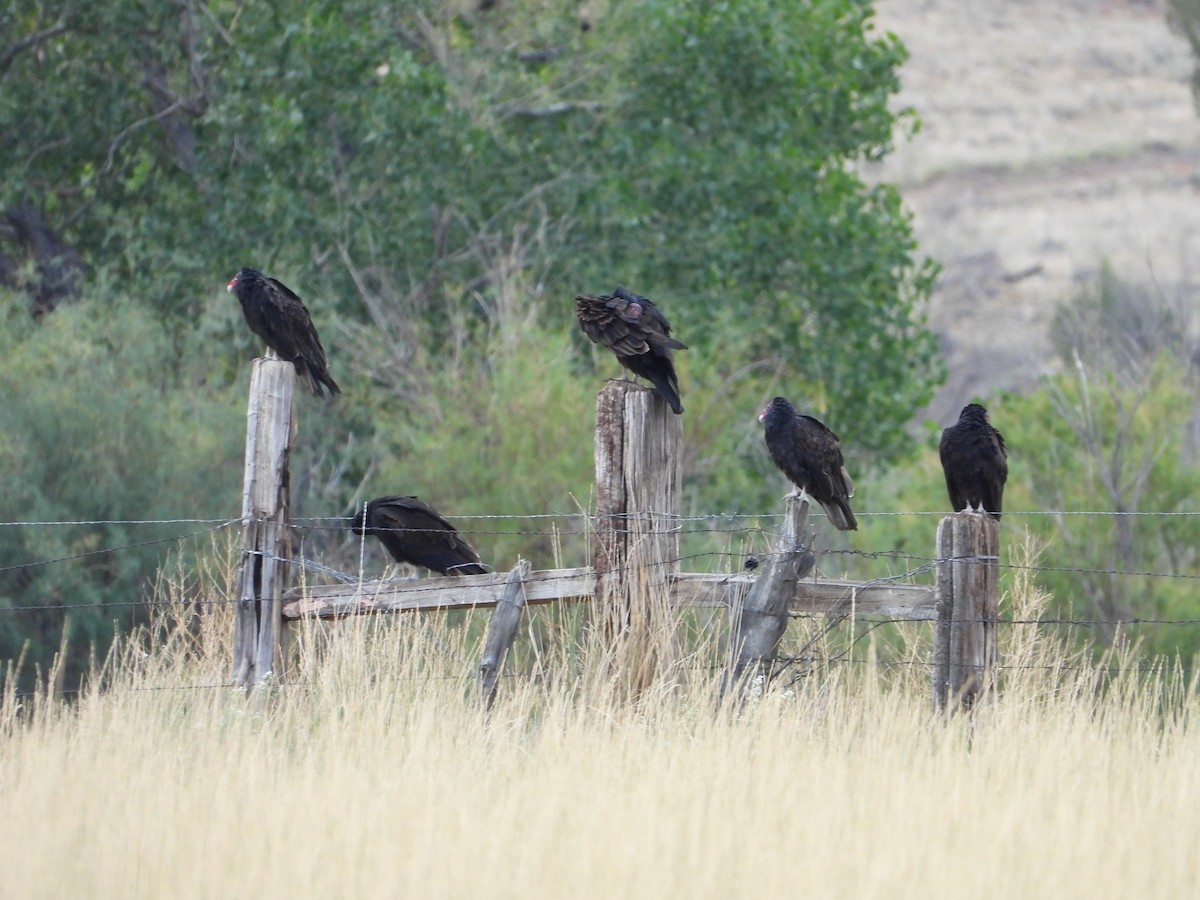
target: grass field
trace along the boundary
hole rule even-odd
[[[491,719],[482,714],[472,676],[477,655],[471,628],[417,617],[356,620],[303,633],[287,683],[252,697],[215,685],[228,675],[228,621],[215,614],[187,628],[167,624],[124,647],[102,677],[107,689],[67,703],[6,695],[0,708],[0,882],[5,896],[222,897],[570,897],[889,896],[1180,897],[1198,894],[1200,777],[1196,690],[1169,672],[1112,675],[1028,629],[1010,635],[1002,653],[1006,671],[996,698],[972,715],[943,721],[931,713],[924,665],[884,665],[871,646],[859,653],[860,665],[835,665],[751,699],[740,712],[717,711],[715,673],[677,653],[637,698],[614,686],[613,663],[588,643],[534,660],[523,677],[505,678]],[[1023,582],[1004,601],[1020,616],[1034,615],[1043,598]],[[541,642],[564,647],[570,631]]]

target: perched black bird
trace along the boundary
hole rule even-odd
[[[395,561],[421,566],[444,575],[482,574],[486,572],[476,551],[458,535],[456,529],[430,506],[414,496],[384,496],[372,500],[356,512],[350,528],[357,535],[373,535],[378,537]]]
[[[670,337],[670,325],[664,316],[650,300],[617,286],[611,295],[578,295],[575,299],[575,312],[584,333],[593,341],[613,351],[624,368],[650,381],[675,414],[682,414],[679,386],[671,351],[675,349],[687,349],[687,345]]]
[[[322,384],[334,395],[341,391],[328,372],[325,352],[308,312],[300,298],[282,283],[250,267],[245,267],[227,284],[227,290],[235,293],[241,305],[245,319],[252,332],[264,340],[268,347],[282,359],[292,362],[299,377],[305,380],[310,391],[317,396],[322,396]]]
[[[813,417],[798,414],[785,398],[775,397],[762,410],[758,418],[765,426],[764,438],[772,459],[781,471],[797,486],[801,497],[810,496],[820,503],[832,524],[839,530],[857,530],[857,523],[849,503],[854,493],[853,483],[846,470],[838,436]]]
[[[939,451],[950,501],[953,511],[972,511],[987,512],[998,521],[1001,517],[1003,491],[1008,472],[1006,446],[1001,433],[991,425],[987,411],[981,404],[971,403],[963,408],[957,423],[945,429],[942,434]]]

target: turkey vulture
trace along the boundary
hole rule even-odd
[[[675,414],[683,413],[672,353],[672,349],[687,349],[687,345],[670,337],[670,326],[665,317],[649,299],[617,287],[610,296],[578,295],[575,299],[575,312],[583,331],[593,342],[601,344],[614,352],[623,367],[650,381]]]
[[[1007,453],[1002,434],[991,425],[987,410],[981,404],[971,403],[963,408],[957,423],[943,430],[939,450],[951,506],[954,511],[972,511],[987,512],[999,522],[1001,516],[1003,491],[1007,476]]]
[[[252,332],[258,336],[282,359],[292,362],[299,377],[306,381],[309,389],[316,396],[322,396],[322,384],[334,395],[341,391],[328,372],[325,352],[308,312],[300,297],[276,279],[267,277],[254,268],[245,267],[227,284],[227,290],[235,293],[241,305],[245,319]]]
[[[781,471],[798,487],[801,498],[808,494],[821,505],[832,524],[839,530],[857,530],[857,523],[848,501],[854,494],[853,482],[846,471],[838,437],[821,422],[810,416],[797,414],[793,407],[785,398],[775,397],[762,410],[758,418],[765,426],[764,439],[772,458]]]
[[[486,572],[476,551],[458,535],[456,529],[430,506],[414,496],[384,496],[372,500],[357,511],[350,528],[357,535],[373,535],[378,537],[395,561],[421,566],[444,575],[482,574]]]

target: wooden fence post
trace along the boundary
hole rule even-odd
[[[664,594],[679,563],[678,494],[682,468],[682,423],[654,393],[630,382],[610,379],[598,395],[595,440],[597,527],[593,564],[596,577],[595,597],[606,633],[612,639],[636,622],[644,625],[649,612],[644,605],[647,597]]]
[[[991,516],[974,513],[959,513],[942,519],[938,527],[936,557],[941,561],[937,574],[937,622],[933,658],[933,695],[935,710],[944,711],[953,703],[969,710],[984,692],[992,689],[991,674],[996,662],[996,623],[999,600],[998,579],[999,525]]]
[[[253,360],[248,406],[239,569],[237,583],[238,596],[233,641],[233,682],[250,687],[265,680],[283,664],[280,650],[282,599],[291,547],[289,526],[289,454],[295,428],[293,409],[295,370],[292,362],[270,357]]]
[[[765,678],[771,677],[770,667],[789,622],[789,605],[796,592],[797,583],[815,567],[815,557],[802,543],[809,510],[809,502],[789,497],[775,550],[751,589],[741,609],[730,610],[733,616],[731,653],[732,667],[723,686],[722,696],[732,689],[740,691],[744,688],[749,669],[756,668],[763,672]]]
[[[519,559],[507,578],[502,596],[492,616],[480,665],[480,679],[486,709],[491,710],[496,696],[498,679],[508,652],[515,638],[526,603],[523,582],[528,577],[531,567],[528,561]]]

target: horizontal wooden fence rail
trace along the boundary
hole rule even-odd
[[[870,615],[900,620],[931,621],[937,619],[937,602],[934,586],[902,583],[873,584],[827,579],[797,582],[794,598],[788,604],[791,613],[819,615],[836,612],[847,599],[852,599],[856,615]],[[680,606],[717,607],[729,605],[716,593],[723,589],[752,586],[757,576],[745,574],[678,573],[671,587],[672,601]]]
[[[495,608],[509,573],[499,572],[482,575],[437,577],[316,586],[291,591],[284,595],[283,616],[287,621],[307,618],[335,618],[362,614]],[[876,585],[834,580],[799,581],[788,607],[791,613],[818,615],[835,611],[852,598],[856,615],[882,616],[899,620],[932,621],[937,619],[937,600],[934,585],[888,583]],[[722,608],[730,606],[730,597],[753,585],[758,575],[683,572],[671,575],[668,580],[671,604],[679,607]],[[591,601],[596,581],[592,566],[532,571],[524,580],[526,603],[531,606],[566,601]]]
[[[375,580],[352,584],[316,586],[284,594],[283,617],[290,621],[307,617],[335,618],[359,614],[494,608],[499,600],[507,578],[508,572],[495,572],[482,575],[452,576],[381,581]],[[596,579],[591,566],[533,571],[524,579],[526,604],[531,606],[574,599],[591,598]]]

